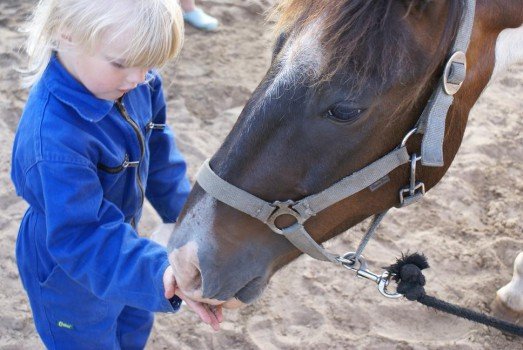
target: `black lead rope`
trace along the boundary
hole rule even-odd
[[[424,305],[474,322],[483,324],[511,334],[523,337],[523,327],[495,318],[491,316],[455,305],[426,294],[424,289],[425,279],[421,271],[429,267],[426,257],[421,254],[415,253],[407,256],[403,256],[394,264],[386,268],[392,276],[394,280],[398,283],[397,292],[402,294],[409,300],[418,302]]]

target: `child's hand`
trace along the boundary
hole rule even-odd
[[[223,320],[222,309],[222,305],[216,306],[201,303],[190,299],[183,294],[180,289],[176,289],[176,293],[192,310],[196,312],[204,323],[208,324],[216,331],[220,330],[220,324]]]
[[[191,309],[197,313],[203,322],[210,325],[217,332],[220,328],[219,323],[223,322],[222,305],[215,306],[204,304],[190,299],[185,296],[177,286],[171,265],[164,271],[163,280],[165,292],[165,297],[168,299],[172,298],[176,293]]]
[[[172,267],[169,265],[166,269],[163,276],[163,281],[165,293],[165,297],[168,299],[172,298],[175,294],[177,288],[177,284],[174,276]]]

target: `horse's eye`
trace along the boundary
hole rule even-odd
[[[334,121],[341,123],[348,123],[356,120],[364,111],[364,109],[348,107],[348,106],[339,105],[327,110],[326,117]]]

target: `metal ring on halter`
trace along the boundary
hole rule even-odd
[[[274,232],[281,235],[284,235],[288,233],[293,232],[301,226],[308,219],[305,218],[291,207],[296,204],[293,200],[289,200],[284,202],[276,201],[270,205],[275,208],[273,213],[268,218],[266,223],[271,229]],[[277,227],[275,222],[277,218],[284,215],[290,215],[297,221],[287,227],[281,228]]]
[[[409,138],[417,132],[417,128],[413,128],[415,129],[410,130],[405,136],[402,141],[400,145],[400,148],[405,147],[407,142]]]
[[[352,271],[367,270],[367,263],[364,257],[360,255],[356,260],[355,258],[357,253],[353,252],[347,252],[347,253],[340,257],[336,258],[342,265],[344,267]]]

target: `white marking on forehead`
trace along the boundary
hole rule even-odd
[[[499,35],[496,42],[495,65],[491,80],[493,80],[507,69],[513,64],[520,62],[523,62],[523,26],[516,28],[511,28],[503,30]]]
[[[281,88],[290,87],[297,81],[305,76],[317,77],[321,70],[324,56],[320,41],[322,33],[322,20],[318,19],[295,36],[290,37],[278,57],[278,65],[280,68],[270,87],[266,91],[266,97],[277,96],[278,92]]]

